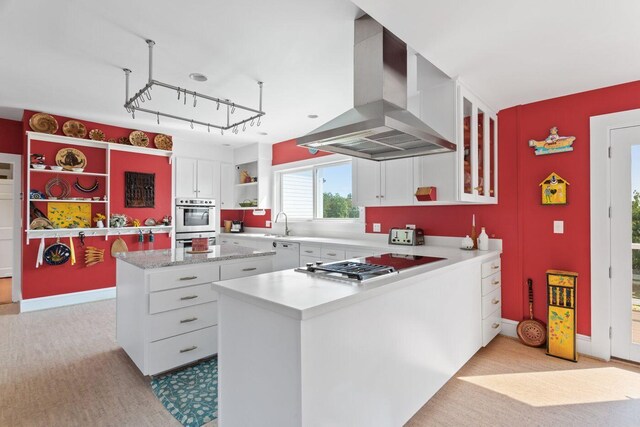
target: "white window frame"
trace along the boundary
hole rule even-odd
[[[347,156],[337,155],[333,155],[328,158],[323,157],[319,158],[314,158],[302,161],[279,165],[273,167],[274,179],[274,208],[272,212],[273,219],[282,209],[282,174],[306,170],[313,170],[313,191],[314,219],[296,218],[288,218],[288,222],[327,223],[348,223],[353,224],[360,223],[364,223],[364,208],[359,207],[359,218],[316,218],[318,206],[317,187],[317,169],[324,167],[348,162],[352,163],[352,158]]]

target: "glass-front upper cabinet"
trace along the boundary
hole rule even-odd
[[[458,131],[457,136],[458,140],[459,190],[459,199],[464,202],[487,203],[497,203],[497,115],[493,112],[463,85],[459,82],[458,91]]]

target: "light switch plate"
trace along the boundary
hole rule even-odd
[[[373,223],[373,232],[381,232],[381,224],[377,223]]]
[[[265,220],[265,226],[267,227],[271,227],[271,221],[267,220],[266,222]]]
[[[416,227],[416,225],[414,224],[407,224],[404,226],[408,229],[415,229]]]
[[[555,234],[563,234],[564,232],[564,221],[554,221],[553,224],[553,230]]]

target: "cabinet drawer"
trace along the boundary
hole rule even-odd
[[[374,255],[374,253],[369,251],[363,250],[346,250],[345,253],[345,259],[369,257]]]
[[[217,339],[218,333],[217,326],[213,326],[184,334],[147,344],[147,375],[154,375],[195,361],[199,359],[207,357],[217,353]]]
[[[482,298],[482,318],[485,319],[492,314],[497,310],[501,308],[501,288],[498,288]]]
[[[491,292],[495,291],[497,288],[501,287],[501,272],[499,272],[482,279],[482,296],[484,296]]]
[[[321,253],[321,257],[325,259],[332,260],[344,260],[346,257],[345,250],[336,248],[332,248],[330,247],[328,248],[322,248]]]
[[[157,313],[214,301],[218,299],[218,293],[212,289],[212,284],[204,284],[199,285],[153,293],[149,294],[149,314]]]
[[[500,258],[496,258],[496,259],[483,263],[481,268],[482,274],[482,278],[488,277],[489,276],[501,270],[501,260]]]
[[[317,259],[321,258],[321,248],[316,246],[312,246],[302,245],[300,247],[300,256],[311,257],[313,257]]]
[[[272,261],[270,256],[254,258],[249,258],[240,263],[228,264],[222,264],[220,267],[220,280],[225,280],[256,275],[272,271]]]
[[[192,266],[183,268],[173,268],[162,271],[149,273],[149,286],[150,292],[160,291],[170,289],[208,283],[219,280],[219,264],[213,264],[209,265],[196,267]]]
[[[483,328],[482,332],[483,338],[483,346],[486,346],[496,335],[500,333],[501,329],[501,310],[498,310],[491,315],[487,318],[483,320]]]
[[[147,315],[147,341],[155,341],[211,326],[217,325],[218,321],[217,301],[207,303],[150,315]]]

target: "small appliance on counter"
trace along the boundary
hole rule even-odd
[[[244,232],[244,226],[243,221],[235,220],[233,220],[231,224],[230,232],[233,233],[240,233]]]
[[[424,231],[419,228],[413,229],[391,228],[389,232],[388,244],[406,245],[413,246],[424,245],[425,243]]]

